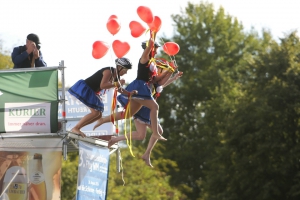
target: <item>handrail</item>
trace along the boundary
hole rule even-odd
[[[27,68],[20,68],[12,69],[0,70],[0,73],[17,72],[24,72],[39,71],[45,71],[58,69],[60,70],[66,67],[62,66],[54,66],[52,67],[43,67]]]

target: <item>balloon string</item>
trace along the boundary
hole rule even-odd
[[[168,55],[171,61],[172,63],[173,61],[175,68],[176,66],[176,71],[178,71],[178,66],[176,61],[175,56]],[[161,37],[160,39],[164,45],[164,43],[165,43],[163,39]],[[163,46],[167,49],[168,51],[168,47],[167,46]]]

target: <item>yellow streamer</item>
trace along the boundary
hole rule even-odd
[[[116,106],[117,90],[115,87],[114,92],[111,108],[111,122],[115,125],[116,129],[116,133],[118,134],[118,123],[115,124],[116,114],[116,110],[115,112]]]
[[[136,157],[133,154],[132,150],[132,146],[131,141],[132,141],[132,137],[131,132],[132,134],[131,128],[132,124],[131,126],[131,113],[130,109],[131,99],[131,94],[128,99],[128,102],[127,107],[125,113],[125,125],[124,123],[125,135],[124,133],[126,140],[127,144],[129,148],[130,152],[133,157]],[[127,117],[128,117],[130,124],[130,136],[129,141],[126,133],[127,128],[126,130],[126,125]]]
[[[172,67],[171,67],[168,61],[160,58],[157,59],[153,58],[155,63],[157,67],[164,69],[166,69],[172,72],[173,72],[176,70]]]

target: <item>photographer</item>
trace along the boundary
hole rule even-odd
[[[27,36],[26,43],[26,45],[17,47],[14,48],[12,54],[11,53],[12,60],[14,64],[14,69],[17,68],[22,68],[41,67],[46,67],[47,65],[45,61],[43,59],[42,53],[40,50],[40,45],[39,47],[40,42],[39,37],[35,34],[32,33]]]

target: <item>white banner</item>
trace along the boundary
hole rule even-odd
[[[35,102],[33,103],[5,103],[5,109],[4,120],[5,130],[8,134],[8,132],[40,132],[49,133],[51,132],[50,117],[50,112],[51,103],[41,102]]]

